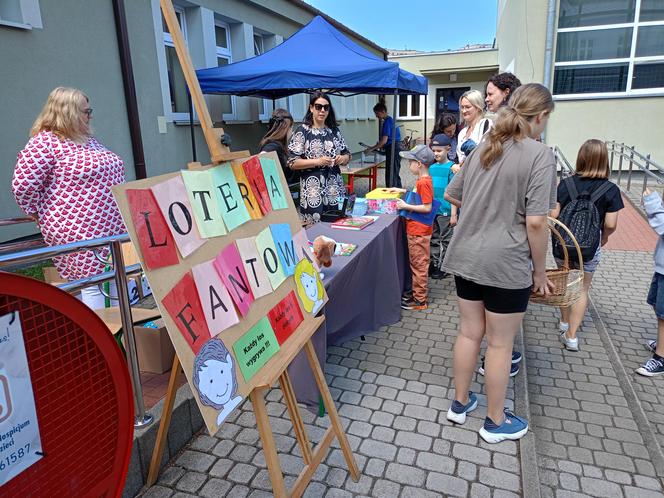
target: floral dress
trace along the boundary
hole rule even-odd
[[[312,223],[319,222],[322,213],[327,210],[340,209],[346,190],[339,166],[334,165],[330,167],[315,167],[310,169],[300,170],[300,215],[303,223]],[[350,154],[343,137],[338,128],[334,130],[326,127],[322,128],[316,128],[303,124],[296,129],[291,138],[288,146],[289,158],[289,165],[298,159],[314,159],[326,156],[332,157],[337,155]]]
[[[31,138],[24,149],[19,153],[12,182],[12,190],[19,207],[28,215],[38,214],[40,229],[46,243],[51,246],[125,233],[126,229],[109,187],[125,181],[123,163],[119,156],[107,149],[91,136],[83,145],[68,139],[62,139],[49,131],[42,131]],[[104,264],[97,259],[92,251],[85,251],[52,258],[60,275],[70,281],[104,272]],[[108,249],[99,250],[101,257],[107,257]]]

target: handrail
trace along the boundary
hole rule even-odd
[[[572,167],[560,148],[557,145],[553,146],[554,158],[555,156],[557,170],[559,171],[559,180],[562,181],[566,177],[571,175],[575,173],[575,169]]]
[[[629,160],[629,165],[627,171],[627,178],[626,191],[630,193],[633,173],[635,165],[643,175],[643,181],[641,191],[641,195],[646,190],[648,181],[651,180],[660,185],[664,185],[664,167],[652,160],[650,154],[644,155],[635,150],[634,147],[627,146],[623,143],[618,143],[614,141],[607,141],[606,143],[610,156],[610,168],[612,172],[614,168],[614,157],[618,155],[618,165],[617,182],[619,186],[621,185],[623,170],[623,159]],[[655,167],[655,171],[650,170],[651,167]]]
[[[4,226],[8,226],[12,225],[25,223],[34,222],[34,219],[30,217],[15,217],[13,218],[6,218],[0,219],[0,227]]]
[[[128,366],[134,392],[135,414],[135,427],[142,427],[151,423],[153,419],[151,415],[146,414],[140,380],[140,371],[138,362],[131,309],[127,288],[127,275],[141,272],[141,264],[136,264],[125,267],[121,244],[130,240],[128,234],[123,234],[82,241],[56,246],[51,246],[27,249],[17,252],[0,254],[0,269],[15,265],[36,262],[62,255],[85,250],[92,250],[104,247],[109,247],[113,255],[112,264],[114,269],[95,275],[57,285],[60,289],[72,293],[83,288],[115,279],[118,296],[120,315],[124,332]]]

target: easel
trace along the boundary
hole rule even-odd
[[[288,360],[280,369],[273,368],[261,373],[261,382],[249,394],[254,411],[274,494],[278,497],[298,497],[302,495],[316,470],[328,451],[334,438],[338,440],[353,480],[359,481],[359,471],[332,398],[310,337],[324,321],[324,316],[310,321],[305,330],[298,329],[296,333],[306,340],[289,340],[286,353]],[[161,9],[167,26],[172,36],[175,47],[211,156],[213,164],[248,157],[249,151],[232,152],[221,144],[220,138],[223,134],[223,128],[214,128],[188,53],[171,0],[160,0]],[[313,451],[304,426],[287,368],[291,361],[303,349],[304,349],[331,423],[324,436]],[[265,394],[278,379],[297,440],[303,456],[304,467],[290,492],[286,488],[264,399]],[[175,399],[177,382],[180,371],[180,361],[176,354],[173,363],[167,393],[147,479],[147,486],[153,485],[157,478]],[[201,163],[191,163],[187,166],[191,169],[200,169]]]

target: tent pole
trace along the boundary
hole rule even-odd
[[[392,130],[391,145],[390,164],[386,164],[386,168],[389,168],[390,174],[389,176],[391,185],[385,185],[388,187],[392,187],[399,184],[395,180],[394,176],[395,172],[394,164],[396,160],[401,160],[396,158],[395,159],[396,141],[396,133],[397,125],[396,120],[397,116],[398,94],[398,89],[395,89],[394,93],[393,110],[393,125]]]
[[[428,96],[429,95],[425,94],[424,107],[424,123],[423,142],[426,146],[427,140],[427,102]]]
[[[191,96],[187,90],[188,103],[189,111],[189,122],[191,142],[192,152],[192,162],[197,162],[197,158],[195,138],[194,122],[193,113],[193,106]]]
[[[272,100],[272,111],[274,112],[276,108],[276,100],[274,97]]]

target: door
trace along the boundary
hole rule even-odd
[[[437,123],[439,116],[443,113],[450,113],[456,116],[458,123],[459,117],[459,101],[464,92],[470,90],[470,87],[461,87],[457,88],[438,88],[436,91],[436,114],[435,118]]]

